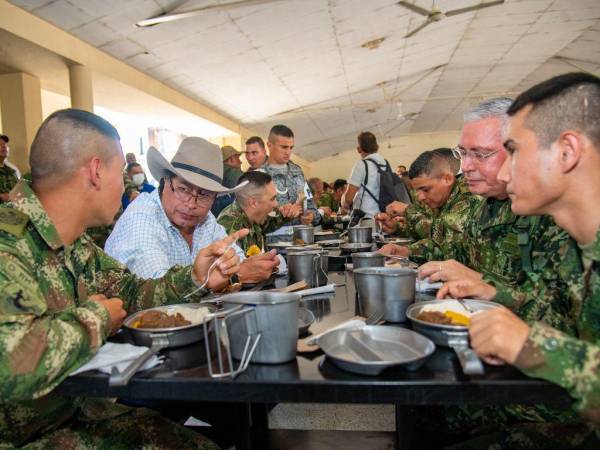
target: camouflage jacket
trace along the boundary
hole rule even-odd
[[[306,181],[301,167],[290,161],[283,168],[274,166],[268,163],[262,166],[261,169],[272,177],[277,189],[277,201],[280,206],[289,203],[296,203],[298,200],[298,193],[305,191]],[[307,200],[307,211],[312,212],[314,216],[313,225],[318,225],[321,219],[320,214],[317,210],[314,203],[313,198]],[[300,219],[295,219],[290,223],[295,225],[300,223]]]
[[[15,170],[7,165],[0,166],[0,193],[7,193],[11,191],[13,187],[17,184],[18,179]]]
[[[121,264],[107,255],[84,234],[71,245],[64,245],[46,212],[27,182],[20,181],[11,194],[11,201],[0,212],[0,448],[3,442],[18,446],[35,435],[57,428],[85,404],[84,400],[63,398],[52,392],[70,373],[88,361],[105,341],[109,330],[109,314],[99,303],[87,299],[95,294],[121,298],[127,311],[131,312],[161,304],[180,303],[183,294],[195,288],[191,278],[191,268],[174,267],[161,280],[143,280],[133,275]]]
[[[516,366],[528,375],[555,383],[565,388],[576,401],[575,408],[583,412],[585,418],[590,419],[596,426],[600,426],[600,229],[593,245],[593,262],[581,277],[583,281],[568,286],[575,299],[576,325],[577,337],[573,337],[541,323],[537,323],[532,326],[528,339],[517,359]]]
[[[423,205],[419,206],[412,204],[407,208],[405,232],[408,236],[418,240],[408,246],[410,250],[412,258],[423,262],[438,259],[439,255],[438,248],[446,242],[462,238],[466,224],[470,218],[469,212],[475,204],[479,202],[481,198],[470,193],[468,187],[461,177],[456,180],[446,203],[438,210],[432,210]]]
[[[578,246],[565,231],[559,228],[549,216],[518,216],[511,212],[511,200],[486,199],[474,205],[470,213],[471,219],[465,226],[465,237],[442,244],[443,259],[454,259],[483,274],[483,280],[495,286],[497,293],[495,301],[509,307],[527,322],[543,321],[554,327],[573,333],[575,307],[572,295],[564,295],[569,291],[569,287],[580,283],[582,268]]]
[[[338,201],[337,201],[331,193],[326,192],[321,195],[317,204],[318,207],[329,207],[333,213],[338,212],[340,205]]]
[[[248,235],[242,239],[238,240],[238,244],[243,250],[245,254],[252,245],[256,245],[263,250],[266,244],[264,235],[279,228],[285,223],[286,219],[278,212],[276,218],[270,217],[263,226],[250,222],[250,220],[235,200],[234,202],[223,210],[219,215],[217,219],[218,223],[223,226],[228,234],[246,227],[250,230]]]

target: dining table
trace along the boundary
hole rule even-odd
[[[292,361],[282,364],[250,364],[246,370],[234,378],[211,378],[206,361],[200,358],[195,363],[193,355],[200,351],[193,347],[178,352],[167,352],[164,363],[158,367],[138,373],[124,386],[109,386],[109,376],[97,371],[86,372],[67,378],[56,390],[66,396],[110,397],[129,402],[151,401],[172,402],[206,402],[235,405],[236,449],[268,449],[268,409],[278,403],[381,404],[395,404],[396,449],[419,449],[419,439],[415,430],[415,417],[424,409],[445,405],[505,405],[517,403],[531,405],[540,404],[567,409],[572,401],[564,389],[545,381],[527,377],[509,365],[485,365],[485,373],[481,375],[464,375],[454,351],[439,346],[418,370],[408,370],[402,367],[390,367],[377,376],[356,374],[340,369],[320,350],[298,354]],[[356,316],[359,309],[352,273],[346,270],[344,264],[336,264],[335,258],[330,258],[329,283],[335,284],[335,292],[315,295],[302,298],[301,305],[312,311],[316,319],[308,331],[313,334],[320,333]],[[433,298],[432,292],[416,293],[415,302]],[[274,278],[275,285],[280,287],[288,284],[287,276]],[[410,323],[384,324],[410,328]]]

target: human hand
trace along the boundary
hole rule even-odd
[[[10,200],[9,197],[9,193],[1,193],[0,196],[0,202],[8,202]]]
[[[395,201],[386,206],[386,213],[390,216],[403,216],[405,213],[406,209],[409,205],[403,202]]]
[[[468,297],[486,300],[493,300],[496,295],[496,289],[491,285],[479,280],[466,279],[462,280],[447,281],[437,292],[436,298],[441,299],[448,297],[453,298],[463,298]]]
[[[330,216],[332,213],[332,212],[331,208],[324,206],[318,208],[321,210],[322,210],[324,215]]]
[[[88,297],[88,301],[94,301],[102,305],[107,310],[110,319],[109,324],[110,330],[109,335],[115,334],[120,328],[127,313],[123,307],[123,301],[119,298],[108,298],[102,294],[95,294]]]
[[[301,223],[304,225],[311,225],[314,219],[314,214],[311,212],[305,212],[300,218]]]
[[[386,213],[379,213],[375,215],[375,219],[378,224],[383,232],[389,234],[395,232],[398,224],[397,217],[394,218]]]
[[[274,249],[268,252],[245,259],[240,265],[239,277],[241,282],[250,283],[257,283],[270,277],[275,269],[281,263]]]
[[[469,332],[471,345],[478,355],[487,362],[493,364],[498,364],[498,359],[513,365],[526,342],[530,332],[530,327],[513,313],[504,307],[499,307],[472,315],[470,319]]]
[[[293,219],[299,216],[301,212],[301,207],[300,205],[296,203],[292,204],[293,203],[289,203],[283,205],[279,207],[279,210],[283,217],[289,219]]]
[[[400,246],[396,244],[388,243],[381,247],[378,252],[385,255],[390,255],[407,257],[410,256],[410,250],[404,246]]]
[[[426,263],[419,267],[419,278],[422,279],[428,278],[430,282],[442,281],[469,280],[473,280],[478,281],[482,279],[482,274],[473,270],[458,262],[452,259],[445,261],[431,261]]]
[[[192,272],[193,276],[198,282],[203,283],[206,279],[210,267],[217,258],[219,262],[210,274],[206,287],[215,291],[221,291],[229,282],[229,278],[240,270],[239,258],[234,249],[228,246],[232,244],[238,239],[245,237],[249,231],[248,229],[241,229],[220,240],[216,241],[199,251],[193,264],[193,268]]]

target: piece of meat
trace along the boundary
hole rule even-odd
[[[452,325],[452,319],[441,312],[437,311],[421,311],[416,318],[419,320],[431,323],[448,325]]]

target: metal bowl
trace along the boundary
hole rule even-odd
[[[308,309],[303,307],[299,307],[298,314],[298,323],[299,337],[307,334],[310,326],[314,323],[315,319],[315,315],[312,311]]]

